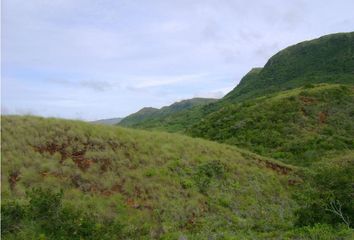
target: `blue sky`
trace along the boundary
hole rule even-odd
[[[236,0],[162,0],[158,1],[114,0],[3,0],[2,4],[1,19],[2,34],[1,38],[2,62],[1,102],[3,114],[27,114],[88,120],[125,116],[136,111],[145,106],[161,107],[179,100],[195,97],[221,97],[237,85],[241,78],[253,67],[263,66],[269,57],[286,46],[334,32],[346,32],[354,30],[354,0],[323,1],[315,0],[273,0],[269,1],[253,0],[244,1]]]

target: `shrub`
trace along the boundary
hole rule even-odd
[[[68,206],[64,206],[62,202],[63,192],[57,192],[47,189],[36,188],[27,193],[28,204],[21,204],[17,202],[11,202],[3,204],[1,213],[2,221],[2,234],[6,235],[10,233],[23,237],[23,233],[34,231],[37,236],[41,239],[70,239],[110,239],[119,236],[123,227],[118,221],[105,219],[99,220],[92,212],[77,210]]]
[[[1,234],[3,235],[8,233],[12,233],[17,231],[21,228],[22,222],[25,216],[25,210],[22,205],[16,202],[7,202],[1,204]]]
[[[198,188],[201,193],[206,194],[209,186],[213,178],[221,178],[223,175],[225,171],[224,166],[221,162],[216,160],[217,161],[213,161],[205,163],[204,163],[198,166],[194,175],[194,179]]]

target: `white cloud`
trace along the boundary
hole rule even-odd
[[[137,83],[132,85],[133,88],[145,88],[162,86],[171,85],[178,83],[183,83],[187,84],[193,82],[201,82],[209,75],[205,74],[188,74],[190,75],[164,76],[152,76],[136,77],[132,77],[128,78],[132,80]]]

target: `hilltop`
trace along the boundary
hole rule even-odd
[[[354,83],[354,32],[348,33],[340,33],[327,35],[313,40],[302,42],[284,49],[273,56],[269,59],[263,68],[252,69],[240,82],[235,89],[225,96],[223,100],[233,101],[233,102],[247,99],[271,93],[299,87],[307,84],[330,83]]]

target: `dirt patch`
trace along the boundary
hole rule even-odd
[[[16,184],[20,179],[21,178],[20,175],[20,171],[16,170],[18,171],[15,171],[11,173],[10,174],[8,180],[8,181],[10,185],[10,189],[13,191],[15,188]]]
[[[301,96],[299,97],[303,104],[306,105],[310,105],[316,102],[316,99],[311,97]]]
[[[324,124],[326,122],[328,115],[328,113],[326,112],[319,112],[318,115],[318,120],[319,124]]]
[[[265,161],[263,160],[258,160],[261,162],[265,163],[265,167],[277,172],[279,174],[283,175],[287,175],[293,170],[289,167],[288,167],[281,165],[277,163],[266,160]]]

